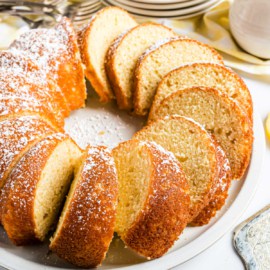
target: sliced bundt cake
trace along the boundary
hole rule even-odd
[[[191,117],[196,121],[204,126],[210,133],[214,135],[216,139],[225,152],[231,166],[233,179],[241,179],[249,163],[251,154],[253,139],[253,132],[252,127],[247,116],[226,94],[222,93],[217,90],[212,88],[195,87],[175,92],[161,102],[160,106],[149,121],[155,120],[168,115],[172,115],[176,114]]]
[[[86,76],[99,96],[101,102],[107,102],[114,98],[114,93],[113,93],[106,75],[105,66],[105,58],[107,50],[115,38],[123,32],[137,25],[136,21],[123,9],[116,7],[105,7],[96,14],[85,28],[79,33],[79,42],[81,50],[82,59],[86,69],[85,70]]]
[[[165,75],[172,70],[182,65],[197,62],[211,62],[221,64],[223,63],[222,57],[212,48],[204,44],[192,39],[180,38],[171,38],[170,40],[166,40],[163,42],[159,42],[148,49],[139,59],[136,66],[134,74],[134,103],[135,113],[138,115],[146,115],[151,106],[158,84]]]
[[[230,69],[224,66],[212,63],[193,63],[195,64],[185,65],[180,67],[170,72],[162,79],[157,88],[156,94],[150,110],[150,119],[152,114],[155,114],[155,111],[163,100],[171,94],[177,91],[187,88],[204,86],[202,87],[212,87],[228,95],[232,99],[237,102],[243,111],[246,112],[252,123],[252,116],[253,112],[251,95],[244,81],[234,72]]]
[[[141,255],[150,258],[156,258],[162,256],[172,246],[186,226],[189,219],[189,203],[190,203],[188,183],[179,163],[173,155],[156,144],[152,142],[142,142],[135,140],[131,140],[121,144],[112,150],[118,174],[119,188],[119,195],[115,230],[128,247],[129,247]]]
[[[195,226],[200,226],[208,224],[211,219],[211,218],[215,217],[217,211],[221,209],[224,205],[226,201],[228,195],[228,191],[231,184],[231,170],[228,159],[227,159],[225,154],[221,147],[217,145],[216,150],[217,148],[217,155],[219,166],[219,172],[216,179],[216,187],[207,206],[203,209],[195,219],[193,219],[190,225]]]
[[[204,128],[197,123],[190,119],[178,116],[171,116],[171,117],[160,119],[146,126],[134,135],[134,139],[153,141],[159,144],[167,150],[171,151],[179,161],[185,173],[189,183],[190,189],[191,204],[190,209],[190,217],[189,221],[191,221],[201,212],[204,207],[208,204],[215,187],[213,187],[218,173],[218,166],[219,166],[216,154],[216,148],[211,137]]]
[[[133,95],[133,75],[137,60],[146,49],[158,41],[178,35],[170,29],[160,24],[152,23],[145,23],[133,28],[118,37],[109,47],[106,58],[105,65],[108,77],[116,97],[118,106],[121,109],[125,109],[129,110],[133,108],[133,103],[132,99]]]
[[[24,33],[11,44],[10,48],[12,51],[17,50],[24,52],[25,55],[33,60],[43,72],[54,80],[63,92],[68,103],[69,109],[72,110],[84,107],[86,96],[86,89],[83,68],[78,47],[76,34],[69,19],[63,18],[53,29],[33,29]]]
[[[55,130],[46,120],[41,118],[37,116],[24,116],[20,117],[17,117],[0,121],[0,189],[4,184],[7,177],[16,163],[33,145],[43,137],[55,132]]]
[[[55,233],[51,240],[50,249],[55,252],[60,257],[78,266],[88,268],[100,265],[106,254],[113,236],[115,222],[118,188],[117,176],[114,161],[110,152],[104,147],[88,147],[83,156],[76,171],[75,177],[70,190]]]
[[[60,133],[56,133],[40,141],[27,152],[13,169],[5,186],[4,199],[2,207],[2,223],[7,233],[10,240],[17,245],[26,245],[38,241],[43,241],[45,237],[55,220],[59,212],[60,207],[64,199],[73,176],[74,169],[82,152],[75,143],[66,135]]]

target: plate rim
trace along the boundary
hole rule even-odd
[[[170,4],[181,3],[191,1],[189,0],[172,0],[166,1],[166,2],[165,4],[164,0],[146,0],[146,3],[145,0],[133,0],[134,2],[152,4],[156,4],[165,5]]]
[[[145,270],[152,270],[154,266],[156,270],[174,267],[187,261],[196,256],[211,246],[226,234],[230,230],[234,227],[237,222],[244,213],[249,205],[256,192],[261,179],[261,171],[264,161],[266,146],[263,124],[259,114],[256,108],[254,108],[254,135],[253,150],[249,169],[242,187],[229,209],[217,220],[213,226],[191,242],[170,253],[165,254],[164,256],[158,259],[133,265],[129,266],[107,268],[111,270],[134,270],[141,266]],[[53,266],[41,265],[36,262],[29,261],[21,257],[8,253],[5,249],[0,247],[0,265],[8,269],[19,270],[26,266],[28,270],[46,269],[55,270],[64,269],[66,268],[58,268]],[[13,257],[12,264],[6,260]],[[203,245],[198,245],[198,243],[203,243]]]
[[[194,0],[186,2],[175,3],[169,4],[162,4],[164,5],[159,4],[147,3],[142,3],[134,1],[128,0],[116,0],[116,2],[117,2],[124,5],[135,8],[140,8],[148,10],[153,10],[162,11],[168,10],[181,9],[196,6],[203,3],[209,1],[207,0]]]
[[[221,0],[210,0],[206,2],[204,2],[194,7],[190,7],[188,8],[170,11],[165,11],[165,12],[154,10],[146,10],[132,7],[122,4],[119,3],[114,0],[102,0],[103,4],[105,2],[110,5],[117,6],[118,6],[125,9],[126,10],[131,13],[134,13],[145,16],[154,16],[163,17],[182,16],[194,13],[211,8],[219,2]]]

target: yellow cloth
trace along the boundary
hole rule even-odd
[[[194,38],[210,45],[217,49],[224,57],[226,65],[245,72],[257,75],[270,75],[270,60],[263,60],[249,54],[241,49],[235,42],[230,32],[229,21],[228,17],[230,4],[230,0],[225,0],[209,11],[202,16],[198,16],[194,18],[183,20],[172,20],[166,19],[158,20],[154,19],[152,20],[168,26],[174,29],[177,33],[189,36],[189,37]],[[4,16],[0,16],[0,49],[6,48],[11,41],[18,35],[26,30],[27,26],[20,20],[14,17]],[[139,21],[147,21],[143,19]]]
[[[0,15],[0,50],[2,49],[6,49],[13,40],[21,34],[29,29],[29,28],[26,23],[24,23],[20,18],[7,15],[2,15],[4,14]]]
[[[230,32],[229,20],[229,16],[230,1],[226,0],[221,2],[221,3],[206,13],[202,16],[198,16],[194,18],[183,20],[168,20],[164,19],[160,20],[152,20],[163,24],[174,29],[178,33],[193,38],[210,45],[219,51],[224,57],[226,65],[245,72],[258,75],[270,75],[270,60],[263,60],[252,55],[242,50],[235,42]]]

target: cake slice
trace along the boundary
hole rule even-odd
[[[173,153],[180,163],[185,173],[189,183],[191,203],[190,208],[190,215],[189,222],[191,222],[202,210],[209,202],[215,189],[216,178],[218,174],[218,163],[216,149],[215,145],[211,137],[204,128],[197,123],[190,119],[178,116],[171,116],[171,117],[160,119],[146,126],[134,135],[134,139],[153,141],[160,145],[165,149]]]
[[[70,190],[55,233],[51,240],[50,249],[55,252],[60,257],[80,267],[88,268],[100,265],[106,254],[113,236],[115,222],[118,188],[116,171],[114,161],[110,151],[104,147],[93,147],[89,146],[86,150],[77,168],[76,174]]]
[[[54,80],[64,94],[70,110],[74,110],[85,106],[86,90],[84,77],[84,73],[77,42],[77,36],[69,19],[63,18],[54,28],[48,29],[32,29],[23,34],[11,44],[10,48],[13,52],[15,50],[22,52],[36,64],[37,64],[41,71]]]
[[[190,203],[188,183],[179,163],[173,155],[156,144],[152,142],[143,142],[136,140],[132,140],[122,143],[112,150],[118,174],[119,188],[119,195],[115,230],[127,246],[141,255],[149,259],[159,257],[166,253],[168,249],[172,246],[186,226],[189,219],[189,205]]]
[[[226,94],[222,93],[217,90],[212,88],[196,87],[175,92],[161,102],[160,106],[149,121],[155,120],[165,116],[179,114],[187,117],[191,117],[196,121],[204,126],[216,139],[225,152],[228,159],[229,159],[232,172],[232,179],[241,179],[245,172],[250,160],[253,140],[253,132],[252,127],[247,116]]]
[[[45,136],[54,133],[56,130],[45,120],[47,119],[42,119],[38,116],[22,116],[0,121],[0,188],[2,188],[9,174],[14,166],[25,153],[38,141]]]
[[[150,110],[149,118],[151,118],[162,101],[171,94],[177,91],[193,87],[201,87],[199,86],[214,88],[226,94],[237,103],[242,110],[247,114],[251,122],[253,116],[252,99],[249,91],[243,80],[234,72],[230,69],[224,66],[212,63],[193,63],[195,64],[185,65],[180,67],[170,72],[162,79],[157,88],[156,94]]]
[[[224,205],[228,196],[228,191],[231,184],[231,170],[228,159],[226,157],[225,153],[219,145],[216,145],[218,162],[219,164],[219,172],[216,179],[215,189],[212,195],[208,204],[199,214],[199,215],[194,218],[190,224],[190,225],[195,226],[200,226],[208,224],[212,218],[216,215],[217,211],[221,209]]]
[[[79,34],[79,41],[83,63],[84,63],[86,76],[99,96],[101,102],[107,102],[114,98],[114,93],[113,93],[106,74],[105,67],[105,58],[107,50],[115,38],[123,32],[137,25],[136,21],[124,10],[118,7],[106,7],[101,10],[91,19],[89,23]]]
[[[119,108],[129,110],[133,108],[133,75],[137,60],[146,49],[158,41],[178,35],[170,29],[160,24],[152,23],[145,23],[133,28],[118,37],[110,46],[107,53],[105,64],[107,74],[113,90],[116,96],[117,102]]]
[[[222,57],[212,48],[204,44],[192,39],[180,38],[172,38],[168,41],[159,42],[151,47],[145,52],[142,54],[137,63],[134,74],[134,103],[135,113],[138,115],[146,115],[151,107],[158,84],[165,75],[172,70],[182,65],[198,62],[211,62],[221,64],[223,64]]]
[[[4,199],[2,211],[2,223],[10,240],[17,245],[26,245],[37,242],[43,241],[49,230],[55,221],[67,192],[73,176],[74,169],[82,152],[78,147],[68,136],[61,133],[56,133],[40,141],[27,152],[13,169],[7,181],[6,192],[4,195]]]

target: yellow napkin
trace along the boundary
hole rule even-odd
[[[270,75],[270,60],[263,60],[252,55],[242,50],[235,42],[230,32],[229,20],[229,16],[230,1],[227,0],[222,2],[212,9],[207,12],[202,16],[198,16],[194,18],[183,20],[170,20],[164,19],[160,20],[152,20],[163,24],[174,29],[177,33],[182,34],[208,44],[216,49],[224,56],[225,64],[233,68],[241,70],[248,73],[260,75]]]
[[[17,17],[10,16],[8,15],[2,15],[4,14],[0,15],[0,50],[2,49],[6,49],[13,40],[21,34],[29,29],[28,25],[22,21],[22,20]]]

